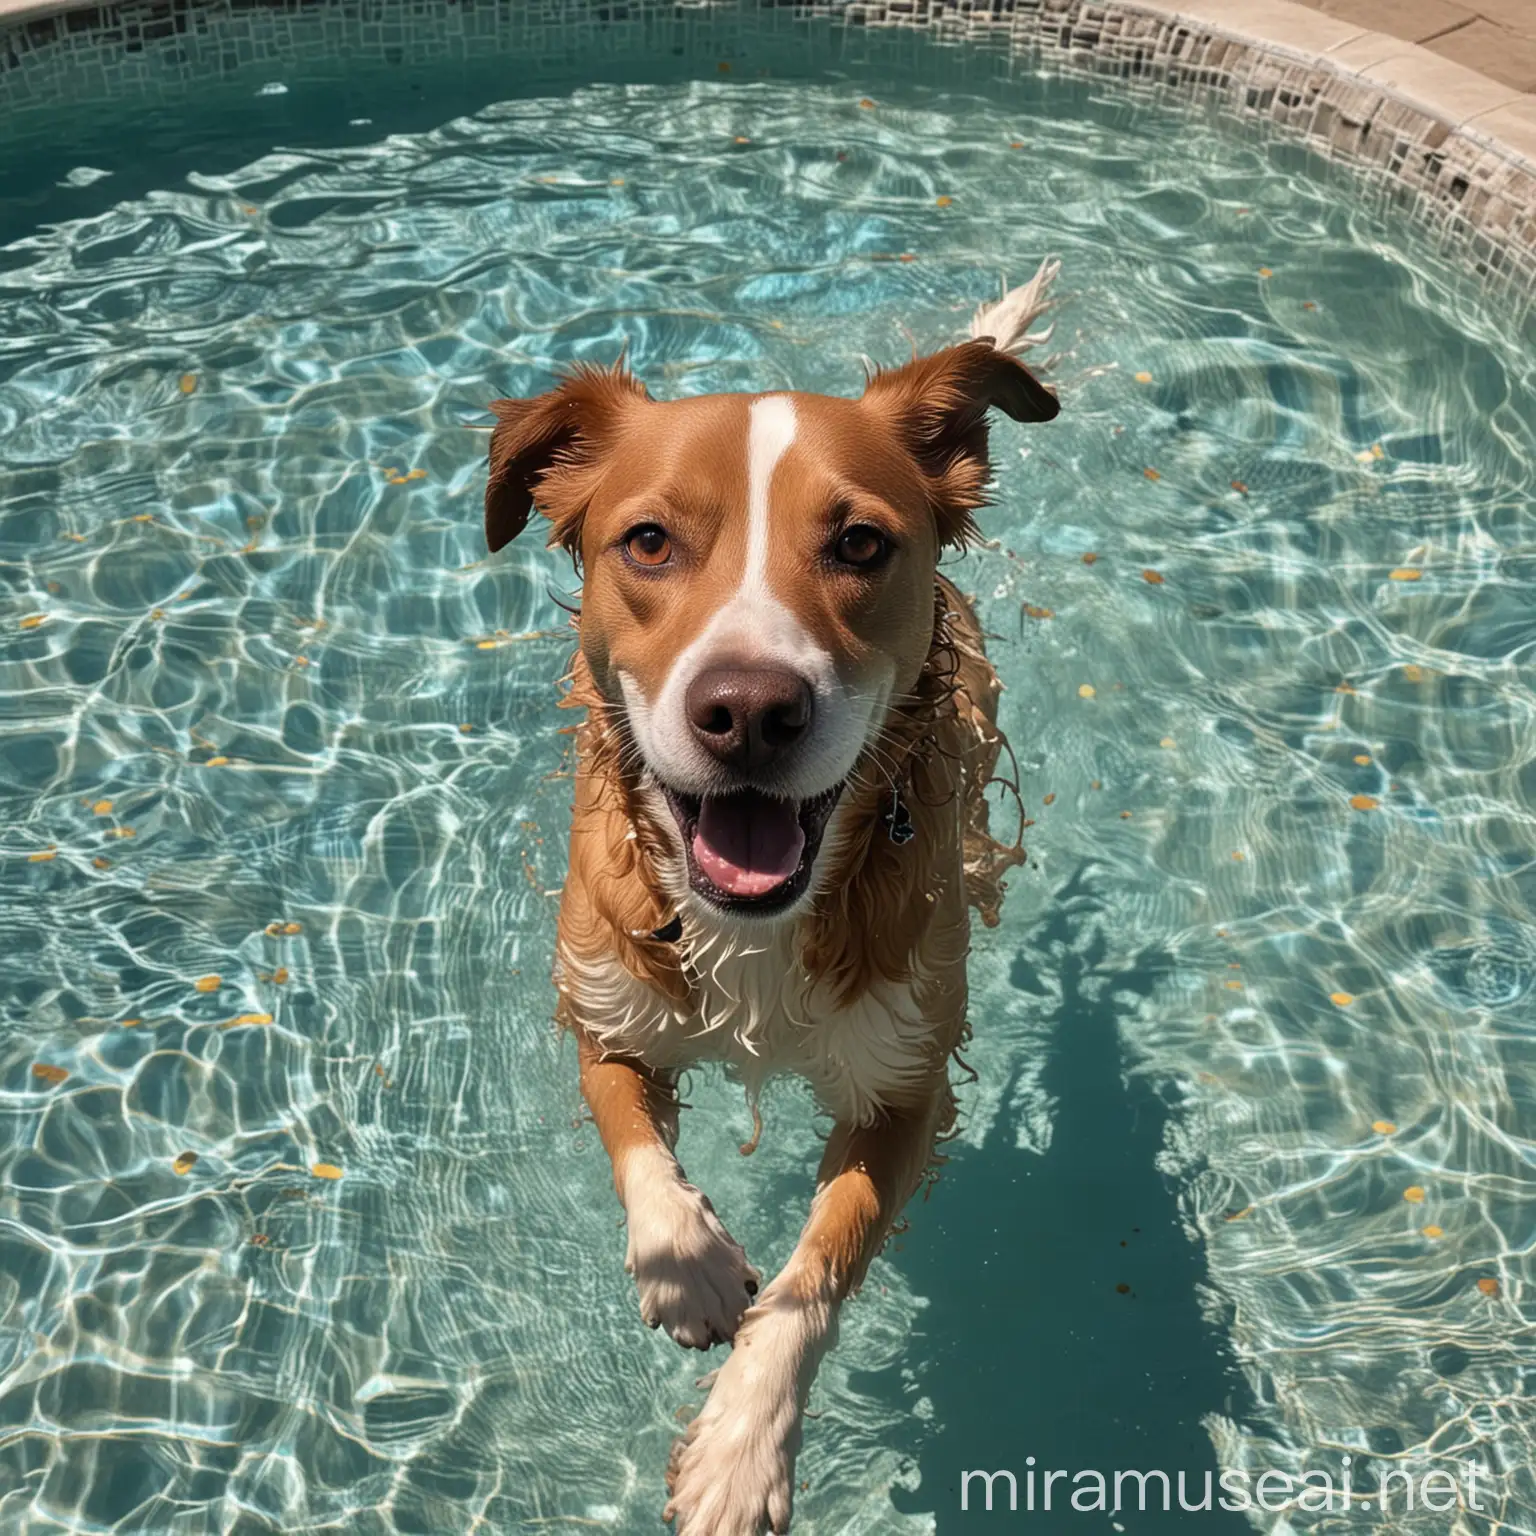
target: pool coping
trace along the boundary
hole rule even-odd
[[[1408,41],[1284,0],[756,0],[655,0],[363,0],[0,0],[0,111],[13,103],[41,111],[75,93],[162,95],[166,72],[178,85],[229,68],[260,17],[276,36],[250,48],[268,65],[318,40],[332,48],[339,28],[351,55],[399,63],[400,46],[380,46],[381,34],[408,35],[413,56],[436,57],[490,47],[545,52],[589,44],[598,33],[637,38],[648,25],[751,58],[719,19],[731,15],[768,35],[820,21],[842,29],[843,44],[882,57],[896,34],[924,33],[943,43],[1003,44],[1012,75],[1023,57],[1047,73],[1121,79],[1134,92],[1205,100],[1271,127],[1331,161],[1350,164],[1432,236],[1441,250],[1487,278],[1515,279],[1517,293],[1536,294],[1536,98]],[[92,50],[123,53],[119,73]]]

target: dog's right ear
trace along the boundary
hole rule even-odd
[[[499,420],[492,433],[489,454],[490,472],[485,495],[485,529],[489,549],[495,553],[525,528],[536,501],[551,523],[550,544],[559,543],[574,555],[579,547],[581,523],[592,488],[592,470],[605,438],[610,437],[624,411],[649,398],[644,388],[620,363],[610,370],[581,366],[556,389],[533,398],[497,400],[490,407]]]

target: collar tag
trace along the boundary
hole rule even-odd
[[[890,840],[898,846],[908,844],[915,836],[915,828],[910,818],[909,811],[902,799],[899,790],[893,787],[891,805],[882,818],[887,828]]]

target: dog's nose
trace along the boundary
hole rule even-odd
[[[793,673],[775,669],[717,668],[701,672],[688,687],[685,703],[687,716],[696,739],[716,758],[732,768],[755,770],[768,765],[807,731],[813,714],[813,696],[806,681]]]

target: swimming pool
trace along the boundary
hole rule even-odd
[[[995,632],[1032,859],[973,959],[974,1069],[950,1166],[850,1307],[811,1404],[797,1530],[957,1530],[962,1469],[1011,1467],[1336,1468],[1340,1455],[1423,1468],[1482,1458],[1513,1530],[1536,1520],[1522,1335],[1529,1256],[1536,798],[1532,332],[1299,155],[1055,81],[969,92],[873,77],[786,83],[729,76],[535,91],[461,115],[453,94],[378,106],[306,140],[300,102],[259,154],[233,133],[203,165],[75,165],[18,214],[1,265],[3,524],[4,1039],[0,1515],[12,1530],[650,1530],[664,1501],[659,1474],[699,1363],[638,1325],[607,1168],[552,1024],[548,973],[571,782],[555,686],[569,652],[570,568],[529,541],[487,561],[479,528],[486,402],[621,347],[656,395],[770,387],[854,392],[863,364],[952,340],[976,302],[1060,255],[1060,422],[1032,432],[997,423],[991,545],[952,568]],[[760,1266],[783,1260],[802,1215],[817,1128],[800,1086],[771,1090],[758,1153],[739,1091],[697,1074],[683,1158]],[[1419,1510],[1381,1529],[1441,1532],[1445,1517]]]

